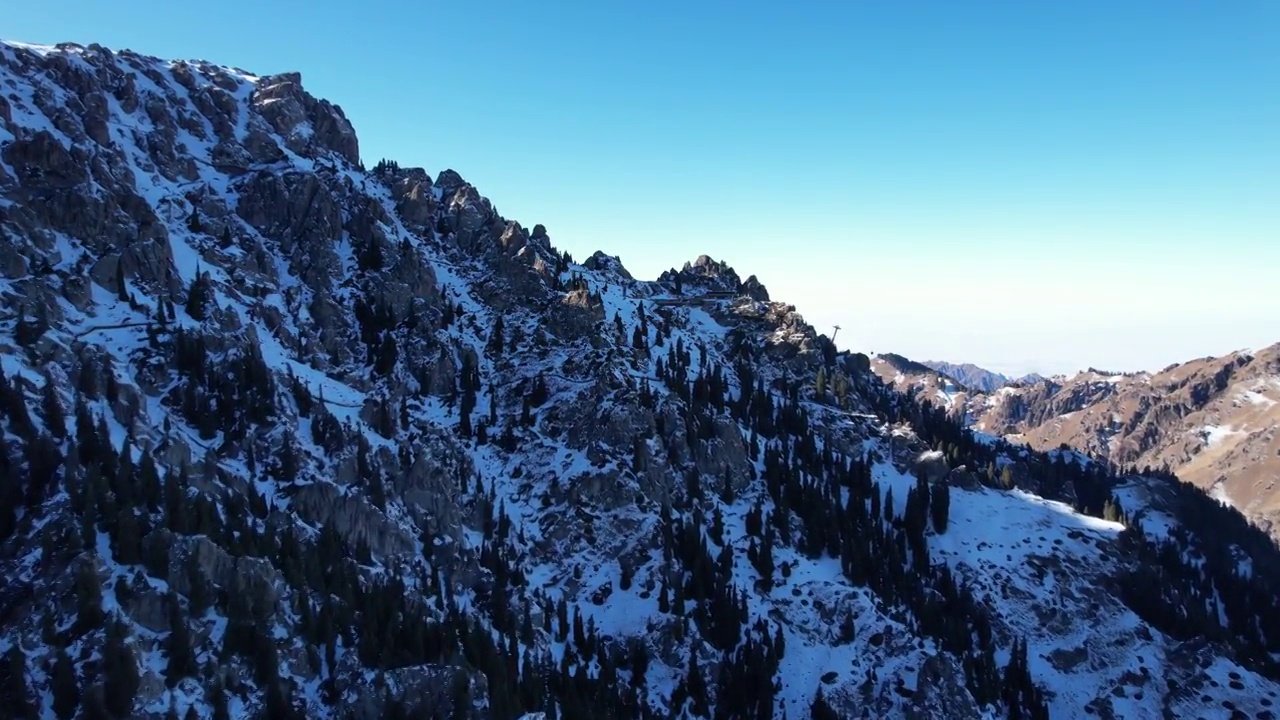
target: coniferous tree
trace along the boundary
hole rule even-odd
[[[944,483],[934,488],[932,492],[930,508],[933,528],[939,534],[945,534],[948,525],[950,496],[950,486]]]
[[[210,690],[211,720],[231,720],[229,710],[228,699],[225,690],[220,682],[216,682]]]
[[[42,400],[41,407],[46,428],[53,438],[59,440],[65,439],[67,435],[66,422],[66,413],[57,390],[57,386],[52,377],[46,374],[45,383],[42,389]]]
[[[840,716],[830,705],[820,687],[817,691],[811,705],[811,711],[810,716],[812,720],[839,720]]]
[[[98,576],[95,564],[92,558],[78,566],[75,577],[75,585],[78,602],[78,612],[76,624],[78,632],[88,632],[100,627],[105,616],[102,609],[102,593],[101,582]]]
[[[5,654],[0,671],[0,704],[17,720],[29,720],[37,716],[31,688],[26,675],[27,659],[19,643],[15,642]]]
[[[187,593],[189,612],[193,619],[202,618],[212,603],[211,591],[206,582],[197,553],[193,552],[188,555],[184,569],[188,585],[188,593]]]
[[[130,717],[136,695],[140,686],[140,676],[133,650],[127,643],[127,627],[117,619],[109,623],[105,645],[103,650],[104,686],[103,705],[110,715],[117,718],[125,718]]]
[[[184,308],[188,315],[195,320],[202,321],[207,317],[211,293],[210,282],[207,273],[201,273],[197,268],[197,276],[188,289],[188,295]]]
[[[497,357],[501,357],[504,350],[504,331],[503,316],[500,314],[496,316],[487,346],[488,350]]]
[[[129,302],[129,297],[125,277],[123,253],[116,261],[116,270],[115,277],[117,288],[117,297],[122,302]]]
[[[174,687],[182,678],[194,675],[196,671],[195,658],[191,643],[191,638],[176,595],[169,594],[169,631],[164,641],[168,662],[165,674],[167,687]]]
[[[80,686],[73,663],[64,648],[59,648],[56,653],[51,680],[51,687],[53,698],[52,708],[59,720],[70,720],[75,714],[80,705],[81,697],[81,691]]]

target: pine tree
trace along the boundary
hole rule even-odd
[[[197,274],[196,278],[189,287],[184,309],[191,318],[197,321],[203,321],[207,318],[210,290],[208,276],[197,268]]]
[[[126,282],[124,267],[123,253],[117,260],[115,277],[117,288],[117,297],[122,302],[128,302],[129,298]]]
[[[498,357],[502,356],[504,349],[504,329],[503,318],[500,314],[496,316],[487,346],[487,349],[494,355]]]
[[[10,712],[15,720],[29,720],[36,717],[36,709],[33,703],[33,694],[26,675],[27,659],[19,643],[15,642],[6,653],[0,671],[0,705]]]
[[[722,480],[721,497],[722,501],[726,504],[732,504],[736,498],[733,490],[731,473],[728,464],[724,469]]]
[[[79,565],[75,577],[75,585],[78,602],[78,613],[76,625],[79,632],[91,631],[100,627],[105,616],[102,609],[102,593],[101,582],[97,574],[95,564],[91,559]]]
[[[52,672],[51,687],[53,698],[52,707],[56,716],[61,720],[70,720],[75,714],[80,705],[81,697],[81,690],[75,669],[70,658],[66,653],[65,649],[59,648],[56,655]]]
[[[932,491],[930,508],[933,527],[936,533],[944,535],[948,527],[950,495],[950,486],[944,483],[937,486]]]
[[[104,684],[104,706],[112,716],[120,718],[130,717],[136,695],[140,686],[140,677],[134,653],[127,643],[127,627],[118,620],[113,620],[108,626],[107,637],[103,652]]]
[[[192,618],[198,619],[204,616],[212,602],[211,592],[206,582],[201,568],[198,554],[193,552],[188,555],[184,568],[189,586],[187,595],[189,611]]]
[[[220,683],[215,683],[210,691],[211,697],[210,701],[211,709],[211,720],[231,720],[226,692]]]
[[[168,662],[165,674],[167,686],[172,688],[184,677],[192,676],[196,673],[195,659],[191,644],[191,638],[176,595],[169,594],[169,632],[164,642]]]
[[[141,532],[134,508],[126,504],[120,506],[115,526],[113,553],[121,564],[129,565],[141,563]]]
[[[59,396],[56,383],[51,376],[46,374],[45,381],[42,391],[42,401],[41,405],[43,417],[46,427],[51,436],[59,441],[67,437],[66,420],[66,411]],[[87,368],[81,372],[88,372]]]
[[[810,716],[812,720],[839,720],[840,716],[830,705],[823,693],[820,686],[811,705],[811,712]]]

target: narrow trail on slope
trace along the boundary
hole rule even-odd
[[[108,330],[129,328],[136,327],[146,327],[152,324],[149,320],[144,322],[132,322],[98,325],[81,330],[72,336],[77,339],[84,337],[91,333]]]

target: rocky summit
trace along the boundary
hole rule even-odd
[[[1270,718],[1280,685],[1277,547],[1237,512],[1165,472],[1123,473],[1078,451],[1045,451],[970,432],[939,403],[883,384],[865,355],[840,351],[756,279],[705,255],[652,281],[635,280],[617,257],[601,252],[580,262],[553,247],[552,229],[510,221],[457,172],[362,163],[356,133],[338,106],[308,94],[298,73],[263,77],[205,62],[175,62],[94,46],[1,44],[0,58],[0,707],[13,718],[1077,718]]]

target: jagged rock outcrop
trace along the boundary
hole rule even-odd
[[[1050,462],[1000,446],[975,444],[872,380],[871,358],[838,350],[760,282],[704,255],[655,283],[638,281],[604,251],[578,265],[552,245],[548,229],[510,220],[452,169],[432,176],[387,160],[366,172],[350,125],[337,107],[306,93],[296,72],[262,78],[203,62],[172,62],[95,47],[0,47],[0,254],[0,297],[15,313],[0,324],[0,627],[10,652],[3,692],[42,704],[79,694],[81,715],[160,719],[170,709],[249,716],[535,718],[544,710],[577,717],[673,716],[806,717],[820,687],[836,714],[927,718],[939,705],[968,717],[979,677],[998,683],[1009,673],[993,659],[1024,639],[1038,657],[1034,677],[1058,715],[1119,689],[1137,687],[1136,665],[1209,689],[1218,669],[1162,663],[1182,646],[1120,599],[1145,547],[1116,524],[1031,495]],[[1262,656],[1232,655],[1272,620],[1255,612],[1231,634],[1215,627],[1203,656],[1239,678],[1206,701],[1152,685],[1125,697],[1138,714],[1167,706],[1191,717],[1226,700],[1256,713],[1276,684]],[[922,522],[913,469],[956,490]],[[1155,496],[1145,518],[1173,510],[1151,478],[1128,480],[1124,491]],[[1220,380],[1198,378],[1185,391],[1204,406]],[[995,688],[980,713],[1008,715],[1010,699]],[[999,465],[1020,489],[995,491],[986,474]],[[1268,556],[1249,548],[1262,579]]]
[[[936,655],[925,660],[917,677],[917,689],[905,713],[906,720],[976,720],[983,717],[981,709],[965,687],[963,671],[950,656]]]
[[[316,157],[322,151],[332,152],[353,165],[360,162],[358,142],[355,131],[339,107],[324,100],[318,100],[302,90],[300,73],[292,72],[261,78],[255,85],[250,101],[251,107],[270,123],[276,134],[284,138],[287,148],[305,157]],[[227,95],[218,95],[225,101],[230,100]],[[228,104],[228,110],[236,108],[233,104]]]

